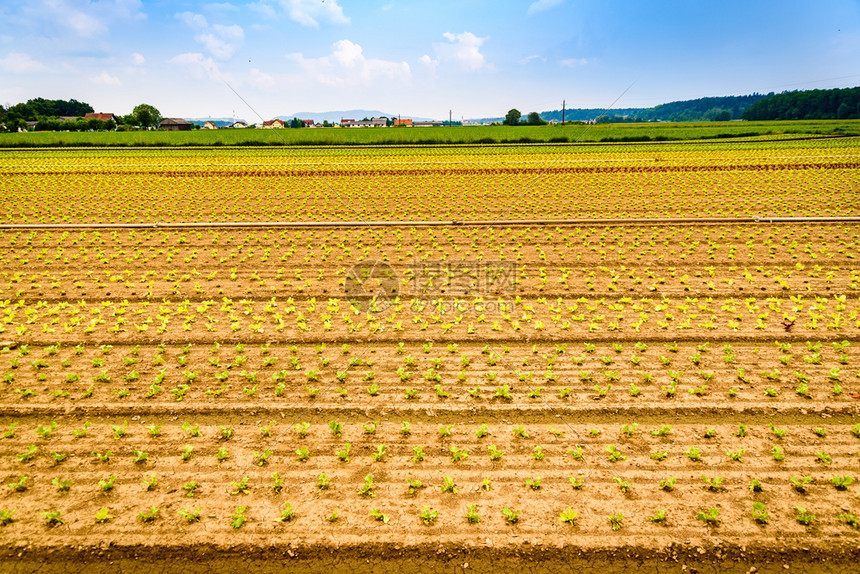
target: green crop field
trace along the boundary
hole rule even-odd
[[[37,132],[0,134],[0,147],[71,147],[94,146],[230,146],[245,145],[262,146],[285,145],[396,145],[530,143],[631,142],[708,139],[719,138],[794,137],[809,135],[860,135],[860,120],[835,120],[828,121],[671,123],[523,126],[460,126],[425,128],[352,128],[278,129],[274,130],[246,129],[199,130],[188,132],[147,131],[143,132]]]

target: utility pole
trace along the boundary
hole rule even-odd
[[[567,101],[563,100],[563,107],[562,124],[566,123],[565,122],[565,106],[566,102]]]
[[[452,110],[449,110],[449,128],[452,124]]]

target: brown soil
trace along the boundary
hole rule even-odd
[[[840,572],[856,569],[858,535],[843,516],[860,514],[859,486],[837,489],[833,477],[860,479],[860,353],[856,225],[558,228],[335,229],[323,232],[268,230],[112,233],[0,232],[0,376],[0,431],[11,431],[0,442],[0,510],[13,510],[12,521],[0,528],[0,572],[158,570],[219,571],[532,571],[767,572],[790,570]],[[345,282],[350,269],[374,260],[390,263],[399,299],[350,301]],[[512,274],[495,283],[442,261],[515,261]],[[834,170],[798,169],[826,195]],[[833,193],[832,208],[857,209],[856,196]],[[766,505],[767,524],[753,520],[754,502]],[[189,523],[177,512],[200,508],[199,522]],[[59,512],[64,524],[47,526],[44,512]],[[438,300],[467,302],[463,309],[437,308]],[[800,524],[797,506],[816,516],[808,526]],[[295,511],[292,521],[277,521],[287,502]],[[559,518],[568,507],[579,514],[571,526]],[[696,517],[712,508],[719,514],[712,525]],[[428,525],[419,518],[424,507],[439,513]],[[472,503],[481,522],[469,525],[465,514]],[[150,523],[138,518],[155,506],[159,515]],[[374,496],[358,493],[371,475]],[[614,514],[624,514],[620,530],[609,527]],[[230,526],[240,505],[247,522]],[[719,190],[727,195],[737,184],[724,179]],[[504,509],[520,512],[516,523],[506,521]],[[707,489],[706,480],[723,479],[722,488]],[[803,493],[791,482],[811,477]],[[370,517],[374,508],[387,516],[388,523]],[[331,480],[326,490],[318,487],[322,472]],[[332,435],[331,421],[341,422],[340,436]],[[244,477],[249,492],[233,494]],[[448,477],[458,493],[442,491]],[[647,521],[664,509],[665,522]],[[337,455],[349,443],[348,463]],[[407,480],[423,483],[411,495]],[[71,480],[66,493],[54,481]],[[102,507],[111,518],[95,522]],[[183,485],[198,483],[190,498]],[[111,490],[98,486],[116,476]],[[306,438],[295,427],[307,422]]]

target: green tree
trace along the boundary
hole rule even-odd
[[[521,113],[516,109],[510,109],[506,115],[503,124],[511,126],[518,125],[521,117]]]
[[[135,118],[140,127],[147,128],[151,126],[156,126],[164,119],[158,109],[148,104],[140,104],[133,109],[132,114]]]
[[[547,122],[543,120],[537,112],[530,112],[527,117],[527,121],[528,125],[543,125],[547,123]]]

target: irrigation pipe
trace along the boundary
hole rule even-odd
[[[0,231],[8,230],[71,229],[182,229],[205,228],[259,228],[263,227],[294,228],[317,227],[389,227],[468,226],[571,226],[594,225],[689,225],[702,224],[817,223],[860,223],[860,217],[753,217],[660,218],[540,219],[466,220],[368,221],[280,221],[258,222],[192,222],[112,223],[49,224],[0,224]]]

